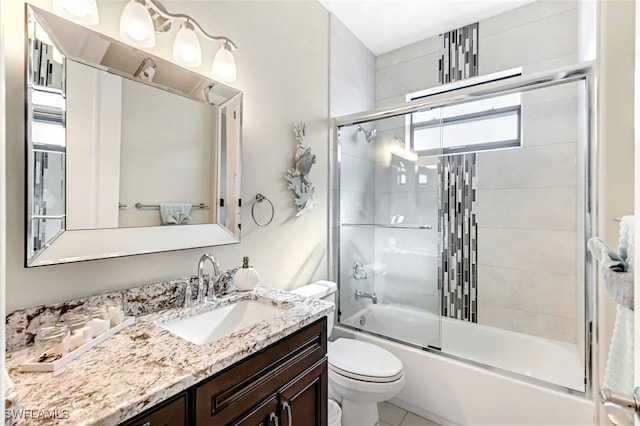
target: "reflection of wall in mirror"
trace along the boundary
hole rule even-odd
[[[207,210],[193,209],[190,223],[211,223],[215,209],[212,205],[212,177],[214,172],[212,145],[215,140],[215,116],[213,107],[83,65],[68,61],[68,104],[69,176],[84,176],[85,179],[68,179],[68,229],[88,229],[161,225],[159,209],[139,210],[133,206],[138,202],[145,204],[176,203],[205,204],[211,207]],[[127,204],[125,209],[118,209],[119,203]]]
[[[118,202],[120,157],[121,109],[122,78],[67,59],[66,64],[67,88],[67,176],[80,177],[67,179],[67,230],[118,227]]]
[[[212,203],[212,180],[216,170],[214,166],[215,114],[213,107],[202,103],[129,80],[123,80],[122,139],[120,174],[120,202],[127,204],[127,208],[120,211],[119,227],[144,226],[161,226],[159,210],[139,210],[132,206],[137,202],[148,204],[171,203],[205,204],[209,206],[208,210],[192,209],[190,224],[211,223],[215,207]]]

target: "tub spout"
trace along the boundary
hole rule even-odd
[[[361,298],[370,298],[373,304],[377,304],[378,303],[378,299],[375,293],[376,292],[369,293],[363,292],[359,290],[356,290],[355,295],[355,299],[358,300]]]

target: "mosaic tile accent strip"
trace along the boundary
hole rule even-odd
[[[476,208],[477,168],[477,157],[475,153],[440,157],[438,168],[440,180],[439,192],[441,203],[439,214],[439,231],[442,238],[442,246],[443,250],[439,270],[439,286],[442,290],[441,297],[442,316],[473,322],[477,322],[477,231]],[[443,55],[439,61],[439,82],[444,84],[478,75],[478,22],[440,35]]]
[[[478,35],[479,25],[477,22],[440,35],[441,47],[442,53],[439,62],[439,82],[443,84],[478,75]]]
[[[442,157],[439,163],[439,173],[441,177],[441,208],[439,212],[439,232],[441,233],[443,250],[439,277],[442,290],[442,315],[448,317],[477,323],[477,220],[476,215],[477,155],[469,154]]]

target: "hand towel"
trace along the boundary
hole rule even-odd
[[[615,392],[625,395],[633,395],[634,389],[634,312],[618,304],[612,338],[609,350],[604,376],[604,380],[603,385]],[[629,411],[629,419],[632,419],[632,411]],[[629,424],[633,424],[632,420]]]
[[[634,272],[633,258],[634,254],[635,222],[635,217],[632,215],[622,216],[620,224],[619,233],[618,251],[628,266],[628,272]]]
[[[600,263],[602,268],[618,272],[623,272],[627,270],[627,265],[625,260],[602,240],[596,237],[592,237],[587,243],[587,247],[596,260]]]
[[[634,310],[634,274],[629,272],[616,272],[609,269],[603,269],[603,275],[608,295],[618,304],[630,310]]]
[[[190,215],[192,206],[191,204],[173,203],[160,203],[160,210],[161,220],[163,225],[180,224],[188,224],[191,219]]]

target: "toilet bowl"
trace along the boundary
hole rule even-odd
[[[328,366],[329,398],[341,404],[342,410],[342,426],[373,426],[378,424],[378,413],[377,404],[396,396],[405,385],[405,377],[401,361],[388,351],[370,343],[351,339],[339,338],[328,344]],[[328,281],[319,281],[291,291],[302,296],[327,300],[335,303],[336,284]],[[334,324],[333,316],[328,316],[327,328],[329,337]]]

